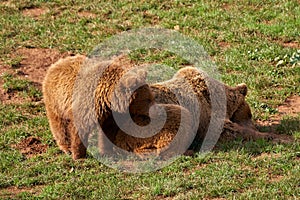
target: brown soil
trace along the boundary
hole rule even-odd
[[[37,83],[42,84],[44,77],[49,66],[54,63],[59,59],[67,56],[71,54],[69,53],[61,53],[57,50],[53,49],[29,48],[20,48],[15,52],[14,56],[20,56],[23,58],[20,64],[19,71],[18,69],[19,74],[24,76],[30,80]]]
[[[12,186],[5,188],[0,189],[0,199],[7,199],[16,198],[17,195],[23,192],[25,192],[33,194],[39,194],[41,191],[43,187],[44,186],[39,185],[38,186],[24,187],[20,187]]]
[[[278,107],[278,110],[280,115],[284,115],[295,116],[300,113],[300,96],[291,96],[290,98],[286,99],[286,100],[283,104]]]
[[[276,153],[272,154],[267,153],[263,153],[259,155],[252,158],[253,161],[260,160],[275,158],[280,158],[281,156],[282,155],[278,153],[274,154]]]
[[[293,48],[300,49],[300,43],[299,43],[295,41],[296,42],[287,42],[281,43],[282,46],[287,47]]]
[[[28,158],[44,153],[47,151],[48,145],[42,143],[39,138],[33,137],[32,136],[27,138],[26,138],[19,143],[11,146],[16,149],[17,149],[24,155]]]
[[[275,183],[279,182],[283,180],[284,176],[280,175],[268,175],[272,177],[269,178],[269,182],[271,183]]]
[[[226,10],[230,10],[231,8],[231,6],[227,3],[223,3],[222,5],[222,9]]]
[[[21,57],[22,59],[20,63],[17,68],[12,68],[8,66],[7,67],[4,63],[0,63],[0,76],[7,72],[23,79],[26,79],[34,83],[35,86],[39,89],[41,89],[43,79],[49,66],[54,63],[61,58],[73,54],[69,52],[61,53],[55,49],[30,48],[20,48],[10,55],[11,58]],[[24,97],[16,92],[12,92],[8,93],[1,87],[0,88],[0,102],[7,104],[10,103],[20,103],[25,101]],[[0,77],[0,85],[3,86],[3,81]]]
[[[222,42],[224,41],[218,43],[218,44],[220,47],[225,49],[230,48],[230,43],[226,42]]]
[[[257,122],[259,126],[266,126],[270,127],[273,132],[276,127],[276,126],[280,124],[283,117],[287,116],[296,117],[300,112],[300,96],[295,95],[286,99],[284,103],[278,107],[278,113],[275,115],[271,116],[268,120],[264,121],[260,121],[258,120]]]
[[[272,25],[273,23],[273,21],[271,20],[264,20],[260,22],[267,25]]]
[[[8,92],[4,91],[4,90],[1,86],[0,91],[0,102],[5,104],[9,104],[13,103],[20,104],[25,101],[26,101],[26,98],[20,94],[19,94],[16,92]],[[3,83],[2,79],[1,81],[0,79],[0,85],[4,84]]]
[[[90,12],[84,11],[80,12],[78,14],[79,17],[91,18],[95,18],[98,16],[95,14]]]
[[[46,14],[48,11],[48,9],[44,8],[29,8],[31,9],[26,9],[22,11],[22,14],[25,16],[31,17],[37,19],[42,15]]]

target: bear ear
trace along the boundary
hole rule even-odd
[[[240,83],[242,84],[238,84],[237,87],[237,88],[242,95],[246,96],[247,94],[248,89],[246,84],[244,83]]]
[[[122,87],[127,88],[133,88],[137,86],[140,84],[145,82],[147,76],[147,72],[145,70],[139,69],[137,70],[132,72],[128,72],[123,78],[124,78],[122,82],[121,81]]]

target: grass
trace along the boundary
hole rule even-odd
[[[182,34],[186,35],[200,43],[216,63],[223,81],[231,86],[245,81],[249,88],[247,100],[251,106],[255,119],[265,120],[277,112],[277,106],[291,95],[300,95],[300,62],[299,58],[300,24],[300,6],[297,0],[287,1],[233,1],[229,0],[215,1],[180,1],[101,1],[86,0],[82,2],[70,0],[63,1],[29,0],[20,1],[8,0],[0,3],[0,55],[2,62],[14,69],[19,67],[22,58],[10,56],[19,47],[38,48],[55,48],[62,52],[71,51],[75,53],[89,53],[98,44],[113,35],[131,29],[154,26],[172,29],[176,26]],[[171,165],[152,173],[136,174],[123,173],[107,167],[90,157],[84,161],[73,162],[69,156],[60,153],[52,137],[43,105],[36,104],[31,100],[42,97],[40,91],[31,83],[7,74],[1,76],[4,82],[2,86],[6,91],[13,91],[29,97],[24,103],[4,105],[0,102],[0,199],[100,199],[201,199],[205,198],[248,199],[298,199],[300,194],[300,150],[299,141],[292,144],[273,144],[266,141],[248,142],[234,141],[223,144],[206,156],[181,157]],[[131,54],[132,59],[140,62],[149,61],[158,61],[173,67],[189,63],[167,52],[139,50]],[[28,159],[11,146],[30,136],[41,137],[42,143],[50,145],[47,153]],[[287,116],[277,129],[277,133],[293,135],[300,139],[299,117]],[[37,17],[22,14],[26,9],[42,8],[46,12]],[[298,47],[294,48],[286,47],[284,43],[298,43]],[[15,187],[19,192],[9,192]],[[85,11],[89,16],[81,15]]]
[[[42,99],[42,94],[40,90],[35,87],[34,83],[24,79],[14,77],[13,75],[8,73],[4,73],[2,76],[3,82],[4,80],[3,89],[8,93],[18,92],[20,93],[21,92],[23,97],[29,97],[31,100],[38,101]]]

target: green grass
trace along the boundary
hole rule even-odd
[[[41,100],[42,96],[42,94],[40,90],[31,82],[27,80],[19,78],[15,78],[12,74],[4,73],[1,77],[3,80],[4,81],[3,88],[6,91],[4,92],[11,93],[16,92],[21,93],[23,97],[28,97],[32,100],[34,101],[38,101]]]
[[[0,57],[2,62],[14,69],[19,68],[22,57],[10,57],[18,47],[36,48],[54,48],[64,52],[68,51],[85,54],[91,52],[94,47],[106,39],[123,31],[154,26],[172,29],[179,25],[179,32],[194,39],[201,44],[216,63],[224,83],[234,85],[244,82],[250,87],[247,100],[251,106],[255,118],[264,120],[277,113],[277,106],[291,95],[300,95],[300,65],[299,52],[300,30],[300,6],[297,0],[269,1],[233,1],[229,0],[215,1],[204,0],[200,1],[119,1],[27,0],[21,1],[9,0],[0,2]],[[0,77],[4,82],[2,86],[6,91],[16,92],[29,98],[22,104],[0,105],[0,199],[12,198],[17,199],[103,199],[201,199],[205,198],[248,199],[297,199],[300,195],[300,146],[298,141],[293,144],[273,144],[266,141],[248,142],[234,141],[222,144],[217,149],[206,156],[182,157],[171,165],[155,172],[140,174],[129,174],[110,169],[91,157],[83,161],[74,162],[69,156],[60,153],[51,134],[43,105],[32,103],[41,97],[41,92],[31,83],[7,74]],[[139,50],[131,54],[132,59],[140,62],[157,61],[175,68],[189,63],[167,52]],[[11,146],[30,136],[41,137],[42,143],[50,145],[48,151],[42,155],[31,158],[26,158]],[[292,135],[300,139],[299,117],[287,116],[276,129],[278,133]],[[41,7],[48,12],[36,18],[23,15],[23,10]],[[298,42],[298,49],[282,46],[289,42]],[[11,196],[10,190],[14,186],[24,191]],[[81,12],[93,13],[92,17],[81,16]]]

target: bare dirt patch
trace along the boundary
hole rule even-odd
[[[294,42],[285,42],[281,43],[282,46],[292,48],[300,49],[300,44],[296,41]]]
[[[95,18],[98,16],[95,14],[90,12],[84,11],[80,12],[78,14],[79,17],[91,18]]]
[[[267,25],[272,25],[274,22],[271,20],[262,20],[261,23]]]
[[[286,99],[284,103],[282,105],[278,106],[278,113],[270,117],[271,118],[265,121],[257,121],[258,126],[269,127],[271,132],[275,132],[277,126],[279,126],[284,117],[288,116],[293,117],[297,117],[298,114],[299,116],[300,110],[300,96],[295,95]]]
[[[230,10],[231,9],[231,5],[230,5],[227,3],[223,3],[221,7],[222,9],[226,10]]]
[[[263,153],[259,155],[252,158],[252,160],[255,160],[253,161],[258,160],[262,160],[266,159],[277,158],[281,157],[281,154],[277,153],[278,154]]]
[[[41,141],[39,138],[30,136],[32,137],[30,137],[26,138],[17,144],[11,146],[16,149],[17,149],[24,155],[28,158],[44,153],[47,151],[48,145],[44,144],[43,145]]]
[[[22,58],[20,62],[16,68],[13,68],[4,64],[5,63],[0,63],[0,75],[2,75],[5,73],[9,73],[21,78],[26,79],[33,83],[40,91],[41,89],[43,80],[47,70],[50,66],[50,65],[54,63],[61,58],[71,55],[73,54],[69,52],[62,53],[55,49],[31,48],[21,48],[18,49],[10,55],[11,59],[15,58],[20,57]],[[10,103],[19,103],[24,101],[25,99],[21,96],[16,93],[8,93],[4,90],[2,86],[4,82],[3,81],[0,76],[0,101],[5,104]]]
[[[41,191],[43,187],[44,186],[39,185],[38,186],[28,187],[20,187],[12,186],[5,188],[0,189],[0,199],[7,199],[16,198],[17,195],[24,192],[34,194],[39,194]]]
[[[226,49],[231,47],[230,43],[222,41],[218,43],[219,47],[223,48],[221,49]]]
[[[22,12],[23,15],[29,17],[33,17],[31,18],[37,19],[42,15],[46,14],[48,11],[48,9],[44,8],[30,8],[28,9],[24,9]]]
[[[46,73],[46,72],[50,65],[54,63],[61,58],[72,54],[68,52],[64,53],[60,53],[58,50],[54,49],[31,48],[20,48],[15,52],[13,56],[20,56],[22,57],[22,61],[20,62],[20,66],[18,70],[19,74],[29,79],[30,81],[42,84],[42,82]]]
[[[282,181],[282,179],[285,177],[281,175],[272,175],[269,180],[270,183],[274,183]]]
[[[297,95],[293,96],[292,96],[287,99],[286,100],[283,104],[278,107],[278,110],[280,115],[284,115],[295,116],[300,113],[300,96],[295,96]]]
[[[27,100],[25,99],[27,98],[25,98],[21,95],[16,92],[7,92],[3,90],[5,89],[0,88],[0,102],[6,104],[10,104],[14,103],[19,104]],[[3,84],[1,80],[0,82],[1,86]]]

